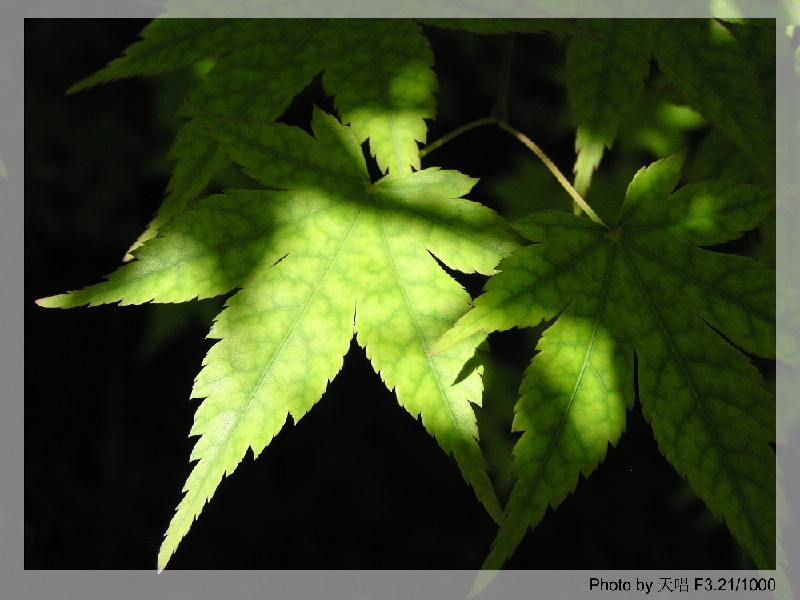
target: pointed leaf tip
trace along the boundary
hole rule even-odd
[[[453,327],[445,332],[434,344],[428,354],[430,356],[445,352],[480,331],[487,335],[487,328],[481,325],[476,323],[473,312],[468,312],[457,321]]]
[[[449,336],[446,334],[436,342],[427,354],[428,358],[429,357],[442,353],[450,348],[455,344],[450,341]]]
[[[477,575],[472,587],[467,597],[470,600],[481,594],[495,579],[499,571],[497,570],[480,570]]]
[[[52,296],[40,298],[34,301],[36,305],[46,308],[56,308],[61,307],[61,303],[57,300],[61,295]]]
[[[59,294],[34,300],[38,306],[46,308],[72,308],[89,304],[90,300],[87,299],[78,292],[73,292],[69,293]]]

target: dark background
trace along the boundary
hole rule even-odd
[[[33,300],[94,283],[113,270],[160,203],[171,165],[164,159],[170,143],[169,106],[152,80],[124,80],[66,97],[69,85],[99,69],[133,42],[146,20],[26,20],[26,214],[26,269],[25,568],[30,569],[155,569],[157,551],[190,469],[188,460],[193,442],[187,437],[197,402],[188,400],[194,376],[212,342],[204,337],[220,301],[210,300],[197,305],[81,308],[66,311],[38,308]],[[231,477],[226,478],[170,562],[170,569],[476,569],[484,560],[496,530],[452,460],[396,402],[372,370],[362,350],[353,343],[342,370],[316,407],[295,426],[288,424],[255,462],[250,453]],[[526,537],[507,567],[530,569],[639,569],[738,568],[750,566],[724,527],[709,514],[661,455],[637,406],[629,415],[627,430],[597,471]],[[564,121],[563,44],[555,37],[517,35],[510,113],[512,123],[532,136],[566,173],[571,170],[573,133]],[[440,78],[438,120],[430,123],[429,142],[467,121],[486,115],[493,102],[503,39],[428,28]],[[425,162],[484,178],[470,197],[503,210],[491,184],[514,167],[526,151],[505,133],[487,128],[470,132],[438,150]],[[492,348],[516,370],[531,356],[514,332],[492,337]],[[309,100],[328,108],[315,83],[286,115],[287,122],[304,118]],[[463,279],[473,295],[479,291],[482,279]]]

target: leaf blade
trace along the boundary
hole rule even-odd
[[[446,452],[452,453],[464,476],[494,519],[501,519],[501,511],[476,440],[477,430],[471,404],[480,402],[481,384],[477,372],[456,383],[462,364],[481,340],[471,340],[449,355],[429,357],[430,344],[467,308],[468,296],[441,268],[425,249],[441,250],[446,261],[490,273],[500,254],[516,245],[515,237],[494,212],[454,197],[471,189],[474,179],[434,169],[369,185],[362,155],[356,156],[357,144],[352,133],[330,116],[316,110],[312,125],[316,138],[282,124],[233,121],[203,113],[197,118],[237,163],[265,184],[289,188],[283,192],[229,191],[225,197],[270,214],[262,242],[264,254],[286,256],[276,264],[262,259],[247,272],[210,335],[223,339],[209,352],[192,396],[204,397],[191,434],[200,436],[192,456],[199,460],[163,545],[160,569],[164,566],[225,474],[233,471],[249,446],[257,456],[276,434],[290,413],[296,421],[319,399],[327,382],[335,376],[354,330],[386,385],[396,390],[401,405],[418,417]],[[312,348],[313,331],[329,329],[334,321],[335,339],[318,352]],[[288,334],[276,340],[270,332],[299,326],[304,333],[296,339]],[[287,374],[299,366],[313,370],[294,383]],[[300,306],[318,308],[308,313],[321,315],[308,326]],[[267,335],[248,345],[242,338],[256,333]],[[231,405],[242,407],[243,416],[231,415]],[[489,232],[489,244],[478,233]],[[309,378],[318,383],[308,392]],[[301,303],[294,298],[298,293],[307,299]]]
[[[742,229],[755,226],[769,211],[772,196],[755,187],[721,182],[673,190],[680,174],[681,156],[673,156],[639,171],[631,181],[616,229],[608,231],[566,213],[540,213],[516,222],[519,230],[536,244],[518,249],[501,262],[472,309],[435,346],[437,351],[472,333],[535,325],[559,315],[555,324],[545,333],[527,374],[513,425],[524,433],[515,449],[517,480],[507,507],[507,515],[484,568],[498,569],[520,541],[528,527],[539,522],[548,504],[555,506],[577,483],[577,472],[588,473],[603,457],[606,443],[614,443],[622,429],[624,410],[632,401],[633,353],[637,355],[640,401],[661,450],[747,550],[761,568],[774,568],[774,453],[767,443],[774,438],[774,400],[751,363],[707,324],[706,320],[745,348],[766,357],[774,356],[774,274],[752,259],[719,254],[691,246],[699,242],[719,242],[739,236]],[[599,333],[610,341],[602,353],[609,362],[596,370],[606,378],[597,389],[616,391],[603,396],[614,409],[597,422],[609,428],[586,456],[576,455],[555,470],[560,477],[573,476],[559,485],[546,486],[547,466],[560,441],[575,392],[564,388],[552,397],[563,401],[561,413],[549,413],[545,390],[565,372],[578,390],[585,372],[563,363],[564,348],[588,348]],[[588,316],[592,333],[570,337],[564,324]],[[585,436],[595,435],[596,423],[581,429]],[[686,218],[702,205],[701,218]],[[611,384],[616,373],[629,383]],[[586,307],[600,303],[606,308],[586,311]],[[702,201],[711,192],[714,201]],[[476,586],[488,583],[484,576]]]
[[[432,70],[433,56],[428,42],[417,24],[409,20],[353,20],[334,21],[335,29],[329,37],[327,65],[323,80],[324,85],[334,96],[334,101],[344,124],[350,124],[360,141],[369,138],[371,152],[375,157],[382,172],[398,176],[420,169],[419,149],[417,142],[425,142],[427,128],[424,120],[435,117],[434,93],[438,84]],[[347,48],[342,46],[341,39],[349,40]]]
[[[352,316],[355,304],[354,296],[325,294],[322,285],[338,255],[306,254],[301,251],[291,257],[307,269],[315,262],[320,275],[311,287],[304,282],[292,286],[296,278],[285,261],[248,281],[248,285],[230,300],[209,336],[222,339],[209,351],[191,396],[205,399],[197,411],[190,435],[200,436],[190,460],[199,460],[184,487],[185,493],[169,526],[159,554],[159,570],[163,569],[194,521],[213,494],[222,478],[236,468],[249,447],[256,457],[278,433],[290,414],[296,423],[319,399],[328,383],[340,369],[352,335]]]
[[[578,22],[596,35],[596,39],[573,37],[568,44],[566,60],[568,97],[577,128],[576,145],[575,186],[580,194],[585,194],[589,187],[592,175],[599,164],[605,149],[610,149],[615,141],[620,125],[640,99],[644,91],[644,81],[650,70],[651,38],[651,21],[639,19],[591,19]]]
[[[613,246],[599,247],[592,260],[600,268],[599,275],[591,284],[592,289],[574,299],[542,337],[538,346],[540,353],[527,369],[520,391],[520,398],[515,411],[514,430],[524,432],[514,449],[516,481],[506,508],[508,516],[501,526],[491,550],[483,565],[483,569],[499,569],[516,548],[528,528],[536,526],[544,516],[548,506],[557,507],[578,484],[579,475],[588,476],[604,458],[608,444],[616,444],[624,428],[626,411],[633,405],[632,364],[629,348],[609,334],[607,321],[616,298],[610,297],[618,273]]]
[[[774,182],[775,157],[774,145],[770,140],[774,139],[774,132],[765,115],[773,114],[761,92],[761,87],[752,65],[735,39],[724,27],[712,20],[702,19],[681,20],[679,24],[665,18],[656,24],[654,51],[659,65],[675,87],[683,94],[687,102],[715,125],[756,165],[765,181]]]

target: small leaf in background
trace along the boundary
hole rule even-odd
[[[605,150],[612,147],[621,124],[639,101],[644,89],[644,81],[650,70],[650,57],[652,21],[639,19],[597,19],[579,21],[580,24],[596,34],[596,39],[573,38],[568,44],[566,61],[568,93],[577,128],[576,142],[575,187],[582,196],[588,191],[593,172],[599,164]]]
[[[684,97],[689,106],[693,107],[733,142],[754,165],[765,183],[771,184],[774,180],[775,160],[774,99],[763,92],[755,66],[743,48],[724,26],[712,20],[679,20],[663,19],[658,21],[654,35],[654,51],[659,67]]]

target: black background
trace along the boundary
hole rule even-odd
[[[165,159],[171,134],[164,126],[155,84],[145,79],[124,80],[66,97],[66,87],[100,68],[135,40],[146,20],[70,20],[26,20],[26,214],[26,311],[25,520],[27,569],[155,569],[157,551],[188,474],[192,441],[187,437],[197,402],[188,400],[194,376],[212,342],[206,339],[209,317],[187,317],[181,306],[101,307],[64,311],[39,308],[33,300],[94,283],[113,270],[161,201],[171,165]],[[296,425],[288,424],[255,462],[250,453],[232,476],[226,478],[170,562],[170,569],[476,569],[485,557],[497,529],[462,478],[455,463],[397,403],[372,370],[362,350],[353,343],[342,370],[315,408]],[[627,430],[594,474],[528,535],[506,567],[532,569],[644,569],[733,568],[750,567],[723,526],[712,519],[661,455],[637,406],[629,415]],[[438,120],[430,123],[429,140],[489,111],[503,40],[428,28],[440,78]],[[563,64],[562,47],[547,36],[518,36],[511,110],[511,121],[534,137],[566,173],[571,169],[573,137],[569,130],[551,125],[565,100],[563,87],[546,65]],[[487,179],[509,168],[518,143],[500,131],[485,129],[471,132],[442,148],[426,162]],[[504,357],[524,356],[516,335],[492,337],[493,347]],[[184,325],[154,343],[153,321]],[[478,186],[470,197],[491,205],[496,201]],[[328,106],[313,88],[301,97]],[[284,120],[302,119],[308,108],[296,108]],[[483,281],[463,280],[473,294]]]

